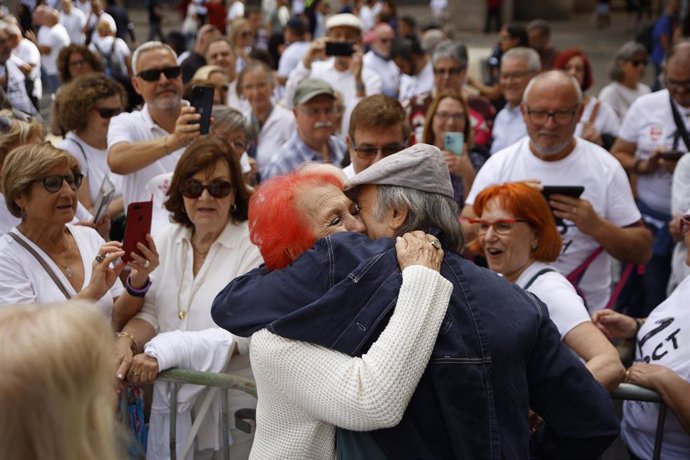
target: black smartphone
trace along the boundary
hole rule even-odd
[[[543,186],[542,190],[542,194],[547,201],[547,203],[552,195],[558,194],[567,196],[575,198],[579,198],[584,191],[584,186]],[[565,225],[563,219],[552,214],[556,225],[560,227]]]
[[[669,161],[679,161],[686,152],[685,152],[678,150],[673,150],[669,151],[663,152],[659,154],[659,158]]]
[[[325,54],[328,56],[351,56],[354,52],[354,48],[352,43],[346,42],[326,42],[325,47]]]
[[[137,243],[141,242],[147,244],[146,235],[150,233],[151,229],[153,201],[131,202],[127,208],[125,234],[123,244],[123,250],[126,252],[122,259],[125,263],[131,260],[130,252],[140,253],[137,249]]]
[[[201,116],[200,122],[200,134],[208,134],[210,127],[210,122],[212,113],[214,93],[215,89],[210,86],[195,85],[192,89],[192,97],[191,104]]]

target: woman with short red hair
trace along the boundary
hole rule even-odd
[[[548,204],[538,189],[528,184],[519,182],[491,186],[481,192],[474,201],[473,209],[478,218],[472,221],[477,227],[477,238],[469,244],[471,249],[482,252],[486,258],[490,269],[502,275],[508,280],[538,296],[547,306],[552,320],[558,328],[563,342],[585,361],[587,367],[596,379],[608,389],[614,389],[624,378],[624,370],[617,351],[606,338],[592,323],[583,301],[568,280],[549,264],[556,260],[561,252],[562,240],[557,229]]]

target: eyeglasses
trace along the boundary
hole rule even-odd
[[[433,71],[435,75],[444,75],[442,76],[449,75],[459,75],[464,69],[460,67],[453,67],[449,68],[434,68]]]
[[[515,224],[519,222],[529,222],[525,219],[501,219],[493,221],[488,221],[480,219],[470,219],[470,223],[479,225],[478,230],[477,229],[478,234],[486,234],[491,227],[493,228],[495,233],[499,235],[505,235],[509,234],[512,230]]]
[[[44,189],[51,193],[56,193],[62,188],[63,182],[67,182],[72,190],[77,190],[82,183],[83,175],[79,173],[72,173],[65,176],[57,175],[51,175],[32,181],[35,182],[42,182]]]
[[[77,60],[69,62],[69,66],[72,67],[80,67],[86,64],[86,61],[82,59],[81,60]]]
[[[690,214],[686,214],[681,217],[680,224],[680,229],[682,234],[688,233],[690,230]]]
[[[573,120],[579,106],[579,104],[572,109],[552,111],[532,110],[527,106],[527,113],[530,121],[536,124],[544,124],[548,122],[549,117],[553,117],[555,123],[561,125],[565,125],[569,123]]]
[[[184,197],[193,199],[199,198],[206,189],[210,195],[215,198],[222,198],[228,196],[232,190],[232,185],[229,181],[222,179],[214,179],[205,185],[195,179],[189,179],[183,183],[181,187],[181,192]]]
[[[648,61],[646,60],[630,60],[631,64],[636,67],[641,65],[645,68],[648,63]]]
[[[454,113],[442,111],[436,113],[435,117],[443,121],[450,120],[457,122],[464,121],[466,116],[464,112],[458,112]]]
[[[167,67],[151,69],[145,70],[138,73],[137,76],[144,80],[148,82],[154,82],[159,80],[161,73],[165,75],[166,79],[173,79],[179,77],[181,73],[181,66],[170,66],[172,67]]]
[[[357,146],[358,145],[354,145],[353,148],[361,158],[369,158],[377,155],[380,151],[381,157],[386,157],[391,155],[397,153],[406,148],[407,145],[404,143],[402,144],[390,144],[383,146],[379,147],[371,145],[366,144]]]
[[[99,116],[105,119],[109,119],[122,113],[123,109],[119,107],[115,108],[104,108],[94,107],[93,109],[98,112]]]
[[[310,117],[315,117],[322,114],[329,116],[333,114],[335,110],[334,107],[323,108],[303,107],[299,107],[300,111]]]
[[[515,80],[520,79],[528,75],[532,74],[532,72],[530,71],[519,71],[517,72],[502,72],[500,75],[500,79],[505,80]]]

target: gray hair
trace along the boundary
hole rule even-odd
[[[609,75],[610,79],[619,82],[623,80],[624,76],[622,68],[622,64],[630,60],[635,56],[643,56],[643,59],[647,59],[648,55],[646,48],[640,43],[633,41],[629,41],[624,44],[621,47],[616,53],[609,67]]]
[[[254,129],[243,114],[239,111],[231,107],[222,105],[214,105],[212,112],[215,122],[211,132],[222,129],[226,129],[231,132],[241,130],[247,138],[252,139],[256,138],[256,133]]]
[[[524,61],[527,65],[529,71],[533,73],[537,73],[541,71],[541,62],[539,54],[534,49],[526,47],[515,47],[505,52],[501,59],[501,65],[507,60],[511,59]]]
[[[407,219],[399,229],[396,237],[415,230],[421,230],[427,232],[433,227],[440,229],[443,233],[445,245],[450,245],[445,249],[459,252],[463,250],[464,240],[458,220],[458,211],[456,202],[451,198],[441,194],[425,192],[405,187],[386,185],[378,185],[377,194],[377,206],[373,216],[382,221],[385,216],[386,210],[402,205],[408,208]]]
[[[168,51],[173,57],[173,58],[177,59],[177,54],[170,46],[159,41],[148,41],[137,47],[135,51],[133,52],[131,62],[132,68],[136,75],[137,69],[137,65],[140,57],[143,53],[154,50],[159,49],[164,49]]]
[[[551,35],[551,29],[549,25],[545,20],[541,19],[537,19],[530,21],[525,28],[529,31],[533,30],[537,30],[541,36],[550,37]]]
[[[526,102],[531,91],[533,86],[539,81],[545,79],[549,79],[565,77],[569,82],[571,82],[576,91],[578,103],[582,103],[583,97],[583,93],[576,79],[572,76],[562,70],[553,70],[536,75],[531,79],[527,85],[523,94],[523,102]]]
[[[424,52],[429,53],[433,53],[438,45],[446,39],[446,34],[442,30],[438,29],[430,29],[423,33],[421,40],[421,47]]]
[[[458,61],[463,68],[467,68],[468,56],[467,47],[460,41],[447,40],[438,44],[435,49],[432,56],[432,64],[435,65],[438,60],[449,58]]]

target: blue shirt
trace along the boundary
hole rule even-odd
[[[301,139],[296,131],[287,143],[277,151],[265,169],[265,172],[260,179],[264,180],[277,175],[285,174],[294,170],[300,165],[305,162],[325,162],[320,153],[310,147]],[[329,160],[333,164],[340,167],[347,149],[345,142],[336,136],[330,136],[328,145],[330,156]]]

